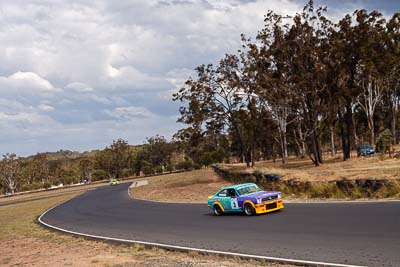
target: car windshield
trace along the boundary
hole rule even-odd
[[[241,195],[245,195],[258,192],[262,191],[263,190],[258,187],[259,186],[253,185],[249,185],[251,186],[248,186],[238,189],[238,193]]]

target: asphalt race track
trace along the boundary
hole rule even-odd
[[[52,226],[67,230],[91,235],[159,243],[171,245],[255,255],[303,260],[366,266],[400,266],[400,202],[375,202],[294,204],[287,204],[283,211],[265,215],[253,216],[236,215],[214,216],[205,204],[184,204],[162,203],[130,199],[127,190],[130,184],[127,183],[112,187],[102,187],[87,192],[49,211],[41,217],[41,221]]]

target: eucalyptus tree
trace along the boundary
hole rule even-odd
[[[357,45],[352,26],[352,17],[349,15],[345,15],[335,26],[336,30],[332,32],[330,38],[332,53],[330,54],[334,55],[334,63],[340,71],[340,76],[333,78],[338,80],[337,88],[338,92],[338,98],[333,100],[338,100],[338,107],[337,114],[339,122],[342,147],[343,159],[346,160],[351,157],[351,149],[355,143],[354,137],[353,112],[354,107],[358,94],[355,82],[356,68],[358,60],[358,56],[354,49]]]
[[[247,107],[244,103],[244,97],[246,93],[243,89],[240,80],[240,58],[235,55],[227,55],[219,62],[218,66],[208,65],[202,65],[196,68],[197,75],[197,79],[190,78],[186,82],[184,87],[179,90],[179,92],[173,95],[173,100],[187,103],[179,109],[181,116],[177,121],[185,123],[202,132],[210,130],[228,133],[228,128],[238,143],[241,157],[249,167],[251,160],[249,144],[245,138],[250,138],[243,123],[248,120],[246,111]]]
[[[293,19],[293,23],[285,35],[285,42],[287,42],[288,48],[287,67],[288,65],[290,76],[289,80],[291,93],[296,97],[295,101],[298,106],[299,115],[304,122],[306,134],[310,149],[310,158],[317,167],[322,162],[322,156],[320,138],[320,131],[321,123],[324,118],[324,114],[326,106],[326,97],[327,85],[326,81],[329,74],[326,61],[328,60],[327,55],[326,48],[329,38],[331,23],[324,15],[326,8],[322,7],[315,9],[311,0],[305,7],[302,12],[297,14]]]
[[[285,36],[288,30],[289,25],[282,22],[286,18],[271,11],[267,13],[264,21],[266,26],[259,32],[256,39],[259,45],[252,45],[258,53],[257,57],[259,72],[260,74],[257,81],[257,94],[268,111],[270,112],[278,127],[279,133],[279,139],[282,155],[282,161],[285,165],[288,161],[287,136],[287,127],[292,121],[287,121],[294,108],[294,98],[291,90],[290,73],[289,58],[292,56],[289,51]]]
[[[375,144],[375,130],[374,115],[377,107],[381,102],[386,87],[384,83],[387,70],[387,60],[388,54],[387,47],[384,41],[385,27],[386,22],[381,13],[374,11],[369,13],[365,10],[359,10],[354,13],[357,23],[353,29],[357,44],[354,49],[357,51],[359,60],[356,67],[355,83],[360,89],[360,94],[358,95],[357,102],[362,108],[367,118],[368,127],[370,131],[370,143]]]
[[[94,163],[96,169],[104,170],[107,174],[109,178],[121,178],[123,175],[123,169],[130,168],[133,163],[133,158],[132,152],[128,143],[128,142],[122,139],[117,139],[119,140],[114,140],[110,147],[106,147],[104,150],[97,152],[95,156]]]
[[[85,181],[89,183],[91,183],[92,179],[92,174],[94,170],[93,167],[93,161],[89,158],[85,158],[81,160],[80,159],[78,166],[80,174],[80,180],[81,182]]]
[[[5,154],[0,162],[0,177],[2,184],[6,189],[9,193],[13,194],[16,192],[18,184],[20,168],[20,163],[16,155],[17,154]]]
[[[256,157],[257,151],[262,151],[259,144],[263,143],[263,139],[267,138],[267,132],[272,130],[270,122],[264,119],[269,117],[270,111],[265,103],[265,99],[260,96],[260,86],[259,82],[261,77],[265,74],[264,69],[260,68],[260,54],[257,45],[253,44],[250,39],[246,39],[244,35],[242,35],[243,51],[239,50],[240,54],[240,68],[238,74],[240,87],[243,94],[242,99],[242,106],[241,113],[244,132],[247,136],[245,139],[248,144],[248,156],[251,160],[251,166],[254,166]]]
[[[400,105],[400,13],[396,13],[386,24],[386,34],[385,43],[389,51],[389,56],[386,63],[389,66],[387,76],[386,74],[385,84],[388,88],[385,92],[385,103],[390,110],[391,114],[391,127],[392,131],[393,139],[395,143],[399,143],[399,136],[397,128],[398,128],[397,123],[399,115]]]
[[[298,155],[308,154],[317,167],[322,161],[322,146],[330,142],[331,156],[335,155],[337,139],[335,134],[340,133],[343,157],[346,161],[351,155],[351,149],[357,147],[359,134],[363,139],[365,131],[369,133],[371,143],[374,143],[376,124],[380,128],[391,125],[393,135],[397,138],[397,126],[399,117],[400,53],[399,14],[395,14],[387,23],[380,13],[375,11],[356,10],[353,14],[344,16],[338,23],[334,24],[325,17],[326,7],[314,7],[313,1],[309,1],[302,11],[291,17],[285,17],[269,11],[265,17],[265,25],[258,33],[254,42],[242,35],[243,51],[239,51],[239,55],[226,55],[217,66],[209,65],[202,65],[196,69],[198,77],[187,81],[185,86],[173,98],[186,103],[180,110],[181,116],[179,120],[191,126],[184,131],[201,141],[205,135],[227,135],[231,144],[231,152],[235,153],[246,162],[254,164],[257,152],[263,151],[266,156],[268,150],[272,152],[275,142],[279,144],[283,163],[287,162],[290,149],[294,147]],[[378,110],[391,114],[391,121],[387,120]]]

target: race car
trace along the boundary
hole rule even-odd
[[[245,183],[222,188],[214,195],[208,197],[208,205],[215,215],[219,216],[225,213],[238,212],[243,212],[247,215],[261,214],[280,210],[284,208],[282,196],[281,192],[275,191],[265,191],[260,188],[254,183]]]
[[[118,185],[119,183],[120,182],[116,179],[111,179],[109,183],[110,186]]]

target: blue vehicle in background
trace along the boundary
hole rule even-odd
[[[375,152],[374,148],[368,144],[363,144],[365,145],[359,145],[357,148],[357,153],[358,157],[363,156],[368,156],[374,154]]]

